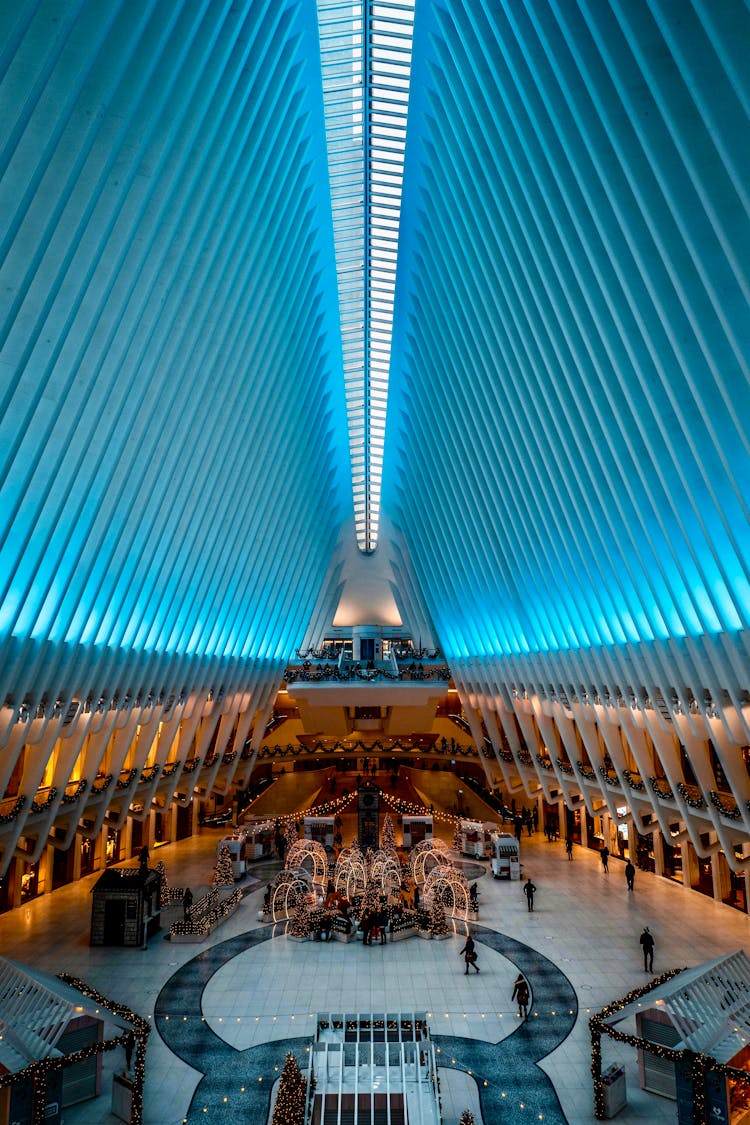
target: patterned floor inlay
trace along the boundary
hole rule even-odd
[[[564,1041],[576,1021],[577,1000],[569,980],[549,959],[507,935],[476,926],[476,941],[501,954],[525,974],[533,989],[529,1021],[519,1022],[513,1033],[498,1043],[451,1035],[433,1034],[441,1066],[457,1068],[471,1074],[477,1082],[485,1125],[512,1125],[533,1119],[561,1125],[566,1122],[550,1079],[536,1064]],[[155,1007],[156,1029],[174,1054],[202,1075],[185,1118],[189,1125],[199,1122],[264,1122],[268,1116],[272,1086],[287,1051],[293,1050],[304,1070],[308,1037],[275,1040],[239,1051],[219,1037],[206,1021],[201,1019],[203,991],[213,976],[233,958],[272,938],[274,927],[262,926],[209,948],[181,967],[161,989]]]

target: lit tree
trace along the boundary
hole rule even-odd
[[[160,900],[160,907],[165,908],[169,906],[169,887],[164,863],[160,860],[156,865],[155,869],[160,876],[159,892]]]
[[[304,938],[308,937],[311,929],[311,913],[305,896],[303,894],[295,907],[291,918],[288,933],[290,937],[299,938]]]
[[[393,821],[390,813],[386,813],[384,817],[382,830],[381,843],[382,850],[395,850],[396,845]]]
[[[286,1057],[280,1079],[271,1125],[304,1125],[306,1082],[294,1055],[290,1052]]]
[[[459,1120],[458,1125],[475,1125],[475,1119],[473,1114],[470,1109],[465,1109],[461,1115]]]
[[[231,856],[228,848],[224,844],[220,850],[214,870],[213,885],[214,887],[234,885],[234,878]]]
[[[433,902],[430,912],[429,921],[429,932],[435,937],[442,937],[448,933],[449,929],[443,905],[436,895]]]
[[[460,854],[462,850],[462,823],[460,819],[457,819],[454,827],[453,844],[453,848]]]
[[[296,824],[293,819],[287,823],[285,830],[285,834],[287,846],[287,851],[291,850],[291,849],[298,840],[298,836]]]

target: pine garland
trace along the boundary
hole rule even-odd
[[[461,1115],[459,1120],[458,1125],[475,1125],[475,1119],[473,1114],[470,1109],[465,1109]]]

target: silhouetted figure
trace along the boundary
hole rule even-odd
[[[625,873],[628,891],[634,891],[634,880],[636,869],[631,860],[629,860],[625,868]]]
[[[530,997],[530,990],[527,981],[520,972],[514,983],[513,991],[511,999],[517,1001],[519,1018],[528,1019],[528,1005]]]
[[[573,843],[572,838],[568,837],[565,844],[566,851],[568,858],[568,860],[573,861]]]
[[[606,846],[600,851],[600,857],[604,873],[608,873],[608,862],[610,853],[608,847]]]
[[[530,877],[524,885],[523,889],[527,899],[527,908],[529,912],[533,912],[534,908],[534,898],[536,887]]]
[[[644,963],[644,971],[653,972],[653,967],[654,939],[648,927],[645,927],[639,939],[641,945],[643,949]]]
[[[183,911],[184,921],[186,922],[190,920],[190,913],[193,902],[193,895],[191,890],[188,886],[184,892],[182,903],[183,905]]]
[[[465,962],[465,975],[468,975],[470,966],[474,967],[477,973],[480,971],[477,962],[477,956],[475,948],[475,943],[471,934],[468,934],[464,948],[460,951],[460,955],[463,954]]]

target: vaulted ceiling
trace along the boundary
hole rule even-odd
[[[673,722],[686,715],[704,737],[715,720],[737,746],[748,742],[750,559],[749,199],[750,16],[743,0],[445,0],[347,5],[307,0],[22,0],[0,7],[0,690],[3,741],[45,701],[63,715],[73,700],[115,707],[217,692],[265,706],[311,620],[333,621],[349,549],[373,552],[406,625],[433,630],[465,700],[489,711],[531,696],[568,707],[624,702]]]

